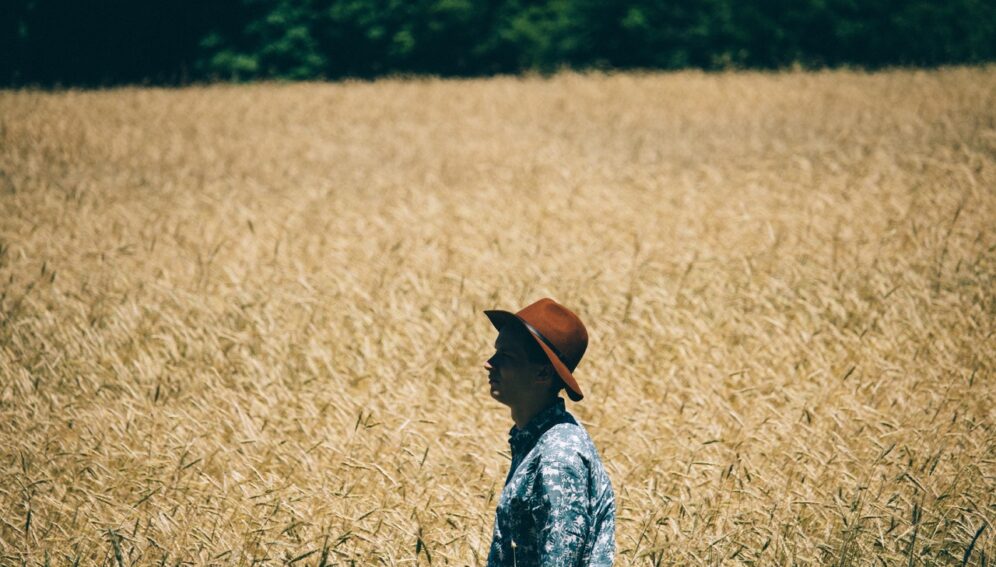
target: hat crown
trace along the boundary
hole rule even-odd
[[[525,322],[541,335],[541,340],[545,338],[572,373],[579,363],[585,352],[588,344],[588,332],[579,317],[568,309],[549,298],[543,298],[517,312],[516,316]]]

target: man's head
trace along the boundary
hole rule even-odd
[[[535,362],[545,362],[550,368],[552,384],[563,388],[570,399],[576,402],[582,400],[584,395],[573,373],[585,352],[588,344],[588,335],[585,327],[578,316],[564,306],[549,298],[543,298],[515,313],[501,310],[485,310],[485,314],[500,334],[508,330],[509,336],[524,337],[520,342]],[[490,372],[491,365],[486,365]]]
[[[564,385],[546,355],[526,329],[517,325],[506,325],[499,333],[495,343],[496,353],[484,363],[488,374],[491,395],[494,399],[511,407],[555,397]]]

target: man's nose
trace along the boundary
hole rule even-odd
[[[492,370],[493,366],[491,365],[490,360],[488,360],[484,362],[484,369],[489,371]]]

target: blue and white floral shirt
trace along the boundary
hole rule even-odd
[[[512,460],[509,473],[497,507],[493,537],[487,567],[609,566],[613,563],[615,543],[614,533],[615,515],[614,493],[597,451],[587,432],[565,408],[564,399],[558,398],[556,402],[539,413],[522,429],[513,427],[510,434]]]

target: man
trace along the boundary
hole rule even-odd
[[[516,313],[494,310],[485,312],[499,333],[495,344],[496,352],[483,366],[488,372],[491,397],[509,407],[515,426],[510,430],[511,464],[497,508],[492,542],[488,560],[488,567],[579,566],[609,566],[613,563],[615,506],[613,490],[598,453],[586,431],[565,408],[564,400],[557,395],[562,389],[575,403],[583,398],[583,393],[572,373],[582,358],[588,343],[587,331],[576,314],[550,299],[541,299]]]

